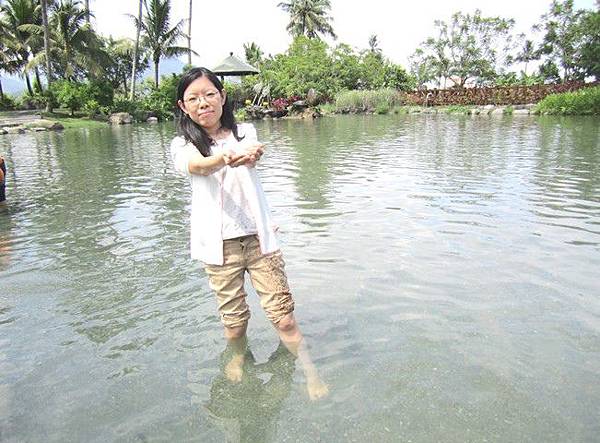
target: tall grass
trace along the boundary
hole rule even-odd
[[[388,113],[393,107],[405,103],[399,92],[394,89],[378,89],[376,90],[361,90],[343,91],[338,93],[335,98],[335,112],[376,112],[380,114]]]
[[[542,114],[569,115],[600,115],[600,85],[594,87],[584,88],[576,91],[549,95],[539,102],[535,108],[534,112]]]

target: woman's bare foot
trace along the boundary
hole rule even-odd
[[[318,400],[325,397],[329,394],[329,389],[327,385],[317,376],[307,377],[307,387],[309,398],[313,401]]]
[[[224,369],[224,373],[228,380],[235,383],[241,382],[243,374],[244,354],[240,355],[234,355],[230,361],[227,364]]]

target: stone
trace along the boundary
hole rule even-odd
[[[43,119],[38,119],[40,120],[36,120],[29,122],[25,123],[24,125],[26,129],[34,130],[34,131],[39,129],[44,130],[61,130],[65,127],[60,123],[55,121]]]
[[[307,92],[306,99],[307,103],[311,106],[315,106],[318,102],[318,96],[316,91],[313,87]]]
[[[503,115],[505,111],[505,108],[501,107],[500,107],[493,109],[490,113],[490,115]]]
[[[3,135],[8,133],[4,128],[0,128],[0,135]]]
[[[148,117],[146,121],[148,123],[158,123],[158,118],[153,116],[149,117]]]
[[[488,111],[488,112],[493,110],[495,109],[495,105],[485,105],[484,107],[483,105],[483,110]]]
[[[6,132],[4,133],[9,134],[20,134],[25,132],[25,128],[21,126],[15,126],[11,127],[7,127],[3,128]]]
[[[31,127],[33,128],[28,128],[32,131],[36,132],[40,132],[47,131],[48,129],[44,127]]]
[[[109,124],[113,125],[117,125],[130,124],[133,122],[133,117],[128,113],[124,112],[120,112],[118,113],[114,113],[109,116]]]
[[[516,109],[513,111],[513,115],[529,115],[530,113],[531,112],[527,109]]]

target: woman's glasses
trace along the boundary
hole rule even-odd
[[[210,91],[205,94],[197,96],[192,96],[183,100],[187,105],[196,107],[200,105],[201,101],[203,99],[207,102],[213,102],[217,100],[220,96],[219,91]]]

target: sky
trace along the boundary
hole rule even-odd
[[[516,19],[514,34],[523,32],[534,41],[542,36],[532,32],[531,28],[549,8],[551,0],[381,0],[330,0],[332,24],[338,38],[335,42],[330,38],[325,39],[330,45],[345,43],[359,50],[368,48],[369,36],[376,34],[384,56],[408,69],[408,58],[423,41],[434,33],[434,21],[438,19],[447,21],[454,12],[472,12],[479,7],[484,16],[497,16]],[[288,14],[276,6],[282,0],[193,0],[192,35],[192,47],[199,55],[192,58],[193,65],[214,68],[231,52],[244,59],[243,43],[255,42],[266,55],[284,52],[292,41],[285,28],[288,22]],[[95,29],[104,36],[135,38],[135,28],[129,14],[137,15],[139,0],[89,0]],[[171,0],[173,25],[188,16],[189,0]],[[24,87],[23,80],[15,76],[2,75],[4,90],[12,93],[22,91]],[[164,62],[161,66],[161,73],[180,71],[182,64]],[[595,0],[574,0],[576,8],[595,9]],[[187,55],[180,58],[186,64]],[[187,46],[187,41],[182,41],[181,46]],[[187,23],[183,28],[187,33]]]
[[[345,43],[358,49],[367,48],[369,36],[376,34],[383,53],[394,62],[408,67],[408,58],[423,40],[433,34],[433,24],[436,19],[448,20],[453,12],[471,12],[479,8],[485,16],[497,16],[516,19],[515,31],[532,34],[531,28],[549,8],[552,0],[436,0],[405,1],[399,0],[330,0],[332,24],[338,37],[337,42],[327,38],[328,44]],[[255,42],[267,54],[277,54],[285,51],[292,39],[285,29],[288,22],[288,14],[276,6],[281,0],[194,0],[192,22],[192,47],[199,55],[192,58],[192,64],[213,68],[232,52],[243,59],[243,43]],[[95,15],[94,23],[98,31],[106,36],[135,38],[135,29],[132,21],[126,14],[137,14],[138,0],[90,0],[90,8]],[[187,18],[189,0],[171,0],[173,24],[178,20]],[[576,8],[595,8],[594,0],[575,0]]]

